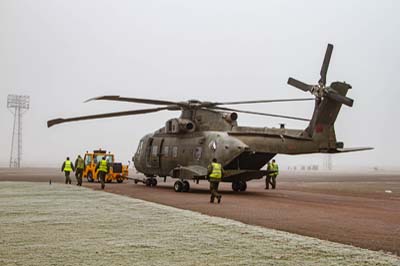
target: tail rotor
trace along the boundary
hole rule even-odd
[[[288,84],[306,92],[308,91],[316,97],[321,98],[326,97],[330,99],[345,105],[352,107],[353,103],[353,99],[341,94],[337,91],[330,86],[326,86],[327,73],[329,66],[330,61],[333,50],[333,44],[328,44],[327,48],[321,69],[320,74],[320,79],[316,85],[310,85],[293,78],[289,76]]]

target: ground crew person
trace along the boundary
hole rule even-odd
[[[271,172],[266,176],[266,182],[265,180],[266,185],[265,189],[269,189],[269,184],[271,184],[273,190],[274,189],[276,188],[276,177],[277,177],[279,173],[279,169],[278,165],[275,160],[274,158],[271,163],[270,161],[267,166],[267,170]]]
[[[71,184],[70,174],[73,170],[74,172],[74,167],[72,163],[69,158],[68,156],[63,164],[60,171],[65,173],[65,184]]]
[[[105,187],[105,182],[106,174],[108,173],[109,169],[108,163],[105,156],[104,155],[101,161],[97,163],[96,170],[97,171],[98,169],[98,176],[100,180],[101,184],[101,189],[104,189]]]
[[[82,185],[82,178],[84,167],[84,161],[80,155],[78,155],[77,159],[75,161],[75,165],[76,169],[75,170],[75,176],[77,180],[77,185],[80,186]]]
[[[208,177],[210,184],[210,190],[211,194],[210,203],[214,203],[215,196],[218,199],[218,205],[221,201],[222,196],[218,193],[219,182],[221,181],[223,174],[223,169],[221,164],[217,162],[217,158],[213,158],[212,162],[208,167]]]

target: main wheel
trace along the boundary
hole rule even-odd
[[[240,181],[239,183],[240,185],[239,190],[242,192],[246,191],[247,187],[247,185],[246,181]]]
[[[184,182],[183,180],[182,192],[188,192],[190,190],[190,186],[189,182],[185,180]]]
[[[232,184],[232,189],[233,191],[238,192],[240,189],[240,181],[233,181]]]
[[[179,180],[175,182],[174,187],[175,192],[181,192],[183,188],[183,184],[181,180]]]
[[[93,176],[92,172],[88,172],[87,177],[88,182],[93,182],[94,180],[93,181]]]
[[[151,186],[155,187],[156,185],[157,187],[157,179],[156,178],[152,178],[151,181]]]

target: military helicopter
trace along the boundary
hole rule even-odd
[[[68,118],[57,118],[47,122],[48,127],[61,123],[84,120],[143,114],[165,111],[181,111],[180,117],[166,121],[165,126],[152,133],[146,135],[141,139],[136,152],[132,158],[135,168],[146,176],[145,183],[149,185],[156,185],[158,180],[154,177],[163,177],[165,182],[167,176],[178,179],[174,185],[175,192],[187,192],[190,188],[189,179],[198,182],[207,178],[207,166],[214,157],[222,164],[225,172],[221,182],[231,182],[233,191],[245,191],[247,187],[247,181],[264,177],[268,174],[268,170],[262,170],[263,166],[277,154],[339,153],[368,150],[373,148],[344,148],[343,142],[337,142],[334,127],[334,123],[343,104],[352,108],[353,100],[346,95],[351,86],[344,82],[334,82],[326,87],[326,77],[333,48],[333,44],[328,44],[320,74],[320,79],[316,85],[310,85],[292,78],[288,78],[288,84],[316,96],[312,98],[243,101],[229,102],[215,102],[192,100],[179,102],[153,99],[132,98],[117,96],[102,96],[90,99],[85,102],[103,100],[158,105],[159,107],[147,109],[108,113]],[[311,119],[250,111],[226,107],[231,105],[282,102],[309,101],[315,101],[315,108]],[[238,113],[242,113],[298,120],[308,122],[308,126],[304,129],[288,129],[282,124],[280,128],[257,127],[242,127],[237,124]]]

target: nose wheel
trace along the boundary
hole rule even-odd
[[[239,180],[237,181],[232,182],[232,190],[236,192],[242,192],[246,191],[247,187],[247,185],[246,181]]]

